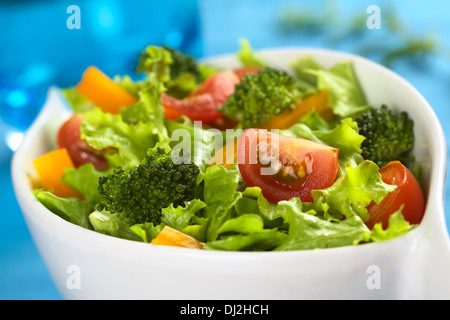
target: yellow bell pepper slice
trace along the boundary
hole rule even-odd
[[[81,80],[76,87],[81,94],[99,108],[107,112],[114,114],[118,114],[121,108],[132,106],[138,102],[138,99],[133,95],[124,89],[96,67],[92,66],[86,69]]]
[[[283,130],[288,129],[292,126],[297,123],[300,118],[304,116],[309,112],[314,110],[325,120],[330,120],[333,115],[332,110],[328,106],[328,95],[327,91],[319,91],[319,92],[306,98],[297,104],[293,110],[288,110],[272,118],[258,126],[259,128],[264,129],[278,129]]]
[[[47,190],[53,191],[54,195],[65,198],[70,197],[76,197],[82,199],[82,195],[61,180],[61,178],[65,172],[65,168],[74,168],[74,165],[66,149],[61,148],[49,152],[33,160],[33,164],[36,170],[38,180],[40,186]]]
[[[179,247],[195,249],[203,249],[203,244],[192,237],[185,234],[177,230],[167,226],[164,227],[157,236],[157,237],[152,240],[151,244],[157,245],[161,245]]]

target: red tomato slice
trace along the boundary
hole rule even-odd
[[[104,156],[104,152],[95,149],[87,144],[87,142],[81,139],[80,128],[82,121],[82,115],[74,115],[63,123],[58,132],[57,137],[57,144],[58,148],[65,148],[68,152],[76,168],[84,164],[92,163],[97,170],[107,169],[109,165]]]
[[[196,90],[184,99],[176,99],[164,93],[162,96],[162,101],[165,111],[165,116],[170,119],[174,119],[181,115],[185,115],[194,121],[202,121],[205,125],[225,116],[223,113],[218,112],[218,107],[222,106],[230,94],[234,93],[235,86],[239,81],[238,75],[231,71],[222,71],[213,75],[200,84]]]
[[[237,159],[240,172],[247,185],[251,187],[255,186],[260,187],[267,200],[276,203],[283,200],[288,200],[294,197],[298,197],[305,202],[313,201],[311,190],[323,189],[332,185],[338,173],[338,159],[339,149],[303,139],[281,135],[262,129],[246,129],[240,139],[238,146]]]
[[[396,190],[388,194],[379,205],[372,203],[367,208],[370,216],[366,224],[371,230],[376,223],[382,222],[383,228],[387,228],[390,215],[400,209],[401,205],[404,205],[402,212],[404,219],[412,224],[419,224],[423,217],[425,209],[425,203],[423,193],[418,182],[412,173],[399,161],[393,161],[382,167],[379,171],[384,182],[388,184],[397,186]]]

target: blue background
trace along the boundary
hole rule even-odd
[[[408,56],[394,61],[388,66],[410,81],[427,99],[440,119],[448,142],[450,133],[450,57],[448,46],[450,46],[450,2],[439,0],[429,0],[425,2],[400,0],[386,1],[343,0],[339,1],[209,0],[193,0],[143,1],[139,0],[43,1],[0,1],[0,143],[0,194],[2,206],[1,221],[3,227],[0,236],[0,300],[16,299],[27,300],[61,299],[32,241],[13,193],[10,174],[10,160],[21,134],[33,120],[45,100],[45,92],[49,85],[71,86],[77,83],[83,70],[89,65],[96,65],[111,76],[118,74],[133,74],[139,52],[149,44],[168,44],[200,58],[220,54],[237,52],[240,38],[247,38],[255,49],[280,46],[311,46],[328,48],[360,54],[384,64],[383,55],[402,44],[406,38],[424,39],[430,34],[433,38],[433,50],[418,58]],[[286,30],[283,18],[286,11],[307,13],[312,22],[302,27],[295,25]],[[67,6],[76,4],[81,8],[81,30],[69,30],[65,24],[70,14],[66,13]],[[369,30],[365,24],[370,15],[365,10],[371,5],[379,5],[382,15],[381,30]],[[398,30],[389,27],[387,14],[394,14],[402,27]],[[450,201],[445,203],[447,225],[450,225]],[[447,200],[450,190],[447,186]]]

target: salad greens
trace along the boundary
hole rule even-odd
[[[116,114],[108,113],[90,103],[71,88],[64,90],[65,95],[75,112],[83,113],[81,136],[92,148],[109,151],[105,154],[111,168],[101,171],[88,164],[66,170],[63,181],[84,196],[84,198],[60,198],[48,190],[37,189],[33,191],[37,199],[48,209],[62,218],[85,228],[111,236],[148,243],[155,239],[165,226],[171,227],[204,243],[204,250],[249,251],[275,251],[321,249],[383,241],[403,234],[416,227],[404,219],[401,210],[391,216],[389,226],[383,229],[379,224],[370,230],[365,223],[368,217],[367,207],[371,202],[379,203],[397,187],[383,182],[377,164],[363,157],[361,147],[365,137],[359,134],[356,117],[370,108],[359,85],[350,62],[342,62],[329,69],[322,68],[312,57],[300,57],[291,63],[288,71],[296,80],[296,88],[307,96],[322,90],[328,90],[330,105],[336,117],[328,121],[313,110],[302,117],[291,128],[279,130],[280,134],[314,141],[339,149],[339,172],[334,184],[322,190],[312,190],[313,202],[303,202],[297,197],[275,203],[268,201],[263,195],[260,187],[249,187],[243,181],[237,163],[230,168],[210,163],[215,144],[224,145],[227,141],[224,131],[212,130],[210,126],[199,126],[185,115],[175,119],[166,119],[160,96],[169,90],[179,97],[196,88],[201,80],[221,71],[185,57],[164,47],[149,46],[142,54],[137,70],[146,76],[136,82],[129,77],[116,77],[114,81],[137,97],[138,102]],[[115,168],[132,169],[140,165],[148,152],[161,144],[167,144],[175,150],[177,143],[172,137],[178,128],[200,136],[184,142],[189,156],[199,168],[194,198],[180,205],[171,204],[160,211],[160,224],[153,221],[130,224],[119,215],[97,207],[102,200],[99,190],[99,178],[113,173]],[[248,42],[243,40],[237,57],[243,66],[269,67],[267,63],[253,51]],[[172,66],[176,66],[178,72],[173,71]]]

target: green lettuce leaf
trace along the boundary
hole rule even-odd
[[[324,144],[339,149],[339,160],[341,172],[347,164],[357,165],[364,160],[361,154],[361,145],[365,138],[364,136],[358,134],[358,130],[357,123],[350,118],[345,118],[338,125],[331,129],[323,128],[320,130],[313,130],[304,123],[298,123],[286,130],[281,130],[280,133],[286,135],[297,137]]]
[[[190,222],[191,223],[180,231],[192,237],[201,242],[206,242],[206,232],[208,228],[208,226],[209,218],[201,217],[194,215],[190,221]]]
[[[102,175],[108,174],[104,171],[97,171],[92,163],[88,163],[76,168],[66,168],[65,173],[61,179],[64,182],[84,196],[88,200],[94,202],[98,202],[101,198],[101,197],[98,191],[98,180]]]
[[[140,93],[140,99],[138,103],[126,110],[122,110],[121,114],[114,115],[96,108],[88,111],[83,114],[83,121],[80,130],[82,139],[86,140],[89,145],[99,150],[111,148],[111,151],[107,153],[107,158],[113,167],[122,167],[126,168],[135,167],[141,162],[148,149],[154,147],[157,142],[169,140],[166,128],[164,124],[164,112],[159,99],[159,91],[155,88],[149,89]]]
[[[300,89],[307,91],[311,91],[312,92],[317,91],[317,84],[318,80],[316,75],[309,72],[312,70],[321,70],[322,68],[316,61],[315,59],[310,56],[301,56],[290,63],[290,67],[292,70],[295,77],[296,78]]]
[[[206,232],[206,241],[210,242],[217,239],[219,229],[222,224],[231,217],[232,210],[237,201],[242,197],[241,193],[236,191],[239,180],[239,171],[237,165],[229,170],[218,164],[207,168],[204,178],[204,201],[207,206],[204,212],[206,218],[209,218],[208,226]]]
[[[42,204],[49,210],[63,219],[76,225],[89,229],[94,229],[89,220],[89,214],[94,210],[92,203],[89,201],[76,198],[62,198],[55,195],[52,192],[39,189],[34,189],[33,193],[37,200]]]
[[[331,187],[321,190],[313,190],[312,193],[314,200],[322,197],[329,207],[329,211],[337,216],[344,215],[348,220],[357,215],[365,222],[368,218],[368,212],[366,208],[372,201],[378,204],[384,199],[387,194],[395,190],[397,186],[387,184],[382,181],[378,166],[374,163],[370,161],[364,161],[357,166],[347,165],[345,169],[345,173],[340,176]]]
[[[247,39],[241,39],[240,42],[240,48],[237,54],[237,56],[242,65],[246,67],[267,67],[268,65],[266,61],[265,61],[259,56],[254,52],[252,47]]]
[[[113,148],[107,153],[106,157],[112,166],[131,167],[136,167],[142,160],[147,150],[155,145],[158,140],[154,133],[153,128],[144,123],[140,122],[134,125],[124,122],[120,115],[114,115],[103,111],[98,108],[92,110],[84,113],[83,121],[80,129],[81,137],[91,146],[98,150],[102,150],[108,148]]]
[[[289,225],[288,237],[274,250],[279,251],[316,249],[330,248],[351,245],[355,245],[367,241],[370,235],[370,231],[359,216],[355,215],[348,219],[339,222],[327,220],[309,211],[305,212],[302,209],[302,204],[299,198],[292,198],[291,200],[278,203],[277,208],[278,213]]]
[[[117,217],[118,216],[107,211],[100,211],[94,210],[89,216],[89,220],[93,226],[94,230],[97,232],[111,236],[135,241],[143,241],[142,237],[132,230],[129,225]]]
[[[416,227],[416,225],[411,224],[404,219],[402,212],[403,205],[400,209],[390,215],[389,220],[388,227],[384,229],[381,223],[374,224],[370,238],[373,242],[379,242],[391,239],[402,235],[408,232]]]
[[[148,243],[149,243],[154,239],[155,239],[164,227],[164,224],[161,224],[154,226],[153,223],[145,223],[141,224],[136,224],[131,226],[130,229],[132,231],[141,238],[143,242]]]
[[[204,129],[201,125],[194,123],[189,119],[184,116],[177,120],[170,120],[166,119],[166,128],[171,141],[170,144],[173,149],[173,152],[180,155],[186,153],[190,153],[190,160],[200,168],[199,182],[203,177],[209,164],[210,166],[212,156],[214,155],[215,151],[220,150],[226,143],[226,135],[218,130],[208,129],[210,130]]]
[[[321,117],[315,110],[309,112],[301,118],[300,117],[299,123],[301,123],[305,125],[311,129],[312,130],[329,130],[334,129],[332,128],[336,126],[332,123],[328,122]]]
[[[213,250],[246,251],[265,251],[270,250],[279,245],[286,236],[286,233],[278,231],[277,229],[265,229],[263,220],[258,214],[244,214],[226,221],[218,230],[219,238],[206,244],[205,249]]]
[[[93,108],[94,108],[94,104],[90,101],[80,94],[76,87],[71,87],[69,88],[61,89],[61,92],[68,104],[74,112],[75,113],[80,113],[85,112]]]
[[[162,222],[166,225],[180,231],[184,229],[190,224],[191,220],[198,212],[206,207],[206,203],[198,199],[194,199],[187,202],[182,206],[174,207],[173,204],[166,208],[162,209]]]
[[[365,97],[354,72],[353,65],[351,61],[338,62],[334,67],[327,70],[325,69],[310,69],[309,72],[317,77],[317,90],[327,90],[329,95],[329,104],[335,114],[344,118],[354,116],[365,111],[369,108],[366,101]]]
[[[169,82],[171,79],[170,66],[173,61],[170,52],[162,47],[158,46],[150,45],[141,53],[140,58],[138,62],[137,69],[137,73],[145,73],[150,81],[156,81],[162,84]]]

